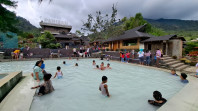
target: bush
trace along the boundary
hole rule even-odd
[[[108,47],[106,50],[107,51],[109,51]]]
[[[190,60],[186,60],[185,63],[186,64],[190,64],[192,62]]]
[[[181,58],[180,61],[184,63],[187,59],[185,58]]]
[[[173,59],[177,59],[177,56],[173,55],[175,56],[172,56]]]
[[[191,61],[190,66],[195,66],[196,64],[196,62],[192,62]]]
[[[187,54],[192,51],[196,51],[195,47],[198,47],[198,44],[195,42],[191,42],[187,43],[187,46],[185,48],[185,50]]]

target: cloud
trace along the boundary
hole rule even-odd
[[[117,4],[118,14],[118,18],[122,18],[126,16],[128,17],[133,16],[137,13],[141,12],[145,18],[149,18],[156,19],[160,18],[177,19],[188,19],[197,20],[198,18],[198,11],[197,13],[198,7],[197,8],[198,1],[196,0],[142,0],[54,0],[49,4],[48,0],[44,0],[44,2],[40,4],[39,5],[38,0],[18,0],[18,7],[15,9],[10,9],[15,11],[18,16],[22,16],[28,20],[34,25],[38,27],[39,27],[39,22],[44,19],[46,18],[59,20],[66,21],[73,27],[72,32],[75,32],[75,30],[80,30],[82,26],[82,20],[86,22],[87,16],[88,14],[92,14],[94,15],[96,11],[101,10],[103,14],[107,14],[105,13],[111,14],[111,8],[113,4]]]

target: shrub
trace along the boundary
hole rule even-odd
[[[196,64],[196,62],[192,62],[191,61],[190,66],[195,66]]]
[[[109,51],[108,47],[106,50],[107,51]]]
[[[186,60],[185,63],[186,64],[190,64],[192,62],[190,60]]]
[[[175,55],[171,57],[174,59],[177,59],[177,56]]]
[[[184,63],[187,59],[185,58],[181,58],[180,61]]]

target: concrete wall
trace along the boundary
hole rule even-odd
[[[12,73],[11,73],[3,78],[1,79],[0,80],[0,103],[6,95],[12,90],[22,77],[22,72],[14,72]]]
[[[73,53],[72,49],[66,49],[68,50],[64,49],[47,49],[33,48],[35,49],[31,49],[28,51],[25,49],[23,49],[23,53],[25,58],[49,58],[51,53],[51,52],[58,53],[58,50],[60,50],[61,57],[68,57],[72,55]],[[5,56],[8,58],[11,58],[11,52],[15,51],[13,50],[15,49],[6,49],[4,55]],[[33,53],[33,56],[27,56],[27,54],[31,54],[29,53]]]
[[[181,58],[182,56],[182,50],[183,42],[180,40],[174,39],[169,41],[173,42],[171,43],[173,44],[172,49],[172,56],[177,56],[177,58]]]

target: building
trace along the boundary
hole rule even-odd
[[[82,45],[87,45],[84,43],[87,43],[89,41],[88,38],[86,40],[85,37],[80,37],[75,34],[70,32],[72,28],[72,26],[68,25],[61,24],[49,23],[47,23],[42,21],[41,20],[40,25],[42,28],[41,34],[42,33],[46,32],[44,31],[49,31],[53,36],[54,34],[55,40],[56,38],[56,42],[60,43],[63,48],[67,46],[71,48],[72,47],[80,47]]]
[[[146,24],[141,26],[140,26],[124,32],[125,33],[121,35],[116,37],[112,37],[106,40],[102,40],[104,41],[102,43],[106,50],[107,49],[114,51],[122,49],[125,50],[138,49],[142,49],[149,50],[154,53],[156,50],[157,49],[161,49],[163,52],[163,54],[171,56],[177,56],[178,58],[182,57],[182,53],[183,41],[185,41],[186,40],[182,37],[177,37],[177,35],[169,35],[157,37],[149,34],[148,33],[144,33],[146,32],[145,28]]]

